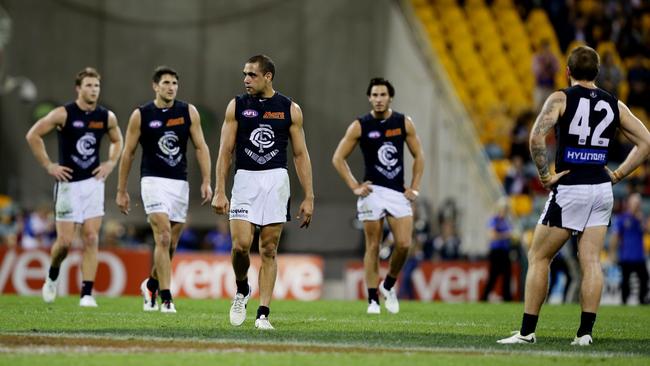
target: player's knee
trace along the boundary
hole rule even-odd
[[[84,246],[85,247],[96,247],[98,244],[98,235],[96,232],[92,231],[87,231],[82,234],[82,238]]]
[[[170,248],[171,246],[171,231],[166,229],[160,229],[157,235],[157,238],[156,245],[160,245],[164,247]]]
[[[261,246],[260,251],[260,255],[264,258],[275,258],[277,254],[277,245],[269,243],[270,244],[263,245]]]
[[[409,250],[409,249],[411,245],[411,240],[409,239],[402,239],[400,240],[396,240],[394,244],[395,244],[395,248],[401,250]]]
[[[70,248],[72,244],[73,240],[73,236],[71,235],[61,235],[57,238],[57,242],[59,246],[62,250],[68,251]]]

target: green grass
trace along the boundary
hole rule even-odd
[[[454,304],[402,302],[400,314],[366,315],[364,302],[328,301],[309,302],[273,301],[270,319],[277,330],[270,332],[260,332],[252,327],[257,301],[249,302],[249,319],[240,327],[232,327],[228,320],[229,301],[176,299],[177,314],[143,313],[139,297],[98,298],[100,307],[96,309],[78,308],[78,297],[59,298],[54,304],[44,304],[39,297],[21,297],[2,295],[0,299],[0,335],[23,336],[51,336],[95,338],[108,342],[115,338],[124,340],[169,343],[164,341],[205,343],[209,346],[182,352],[177,349],[164,353],[132,348],[119,353],[114,349],[75,350],[33,348],[36,352],[26,352],[26,348],[11,348],[0,339],[0,365],[45,364],[52,365],[139,364],[153,361],[157,366],[192,362],[192,366],[208,364],[249,365],[335,365],[339,366],[364,364],[383,365],[475,364],[479,362],[487,364],[512,365],[525,363],[529,365],[554,363],[563,364],[650,364],[649,332],[650,310],[646,307],[602,307],[598,315],[592,347],[577,348],[569,345],[578,326],[580,309],[576,305],[544,306],[537,331],[538,344],[522,346],[500,346],[494,342],[519,327],[523,304]],[[249,345],[244,350],[236,345]],[[210,344],[220,346],[210,350]]]

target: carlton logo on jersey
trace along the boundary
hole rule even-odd
[[[97,157],[92,155],[95,153],[96,137],[91,133],[87,133],[77,140],[76,147],[77,151],[81,156],[72,155],[71,157],[74,162],[83,169],[86,169],[94,163]]]
[[[259,164],[262,165],[269,161],[280,152],[277,148],[263,155],[265,149],[271,148],[275,142],[275,135],[270,125],[260,124],[260,126],[251,132],[249,139],[253,145],[259,149],[257,153],[247,148],[244,149],[245,153],[252,159]]]
[[[242,116],[246,117],[247,118],[254,118],[258,116],[258,112],[255,110],[251,109],[247,109],[243,111],[242,112]]]
[[[569,163],[578,164],[606,164],[607,160],[607,151],[588,149],[583,149],[571,147],[567,147],[564,154],[564,161]]]
[[[168,166],[174,167],[179,164],[182,158],[182,154],[180,154],[180,148],[178,144],[179,137],[172,131],[167,131],[158,141],[158,146],[163,155],[157,153],[156,155],[164,161]]]
[[[398,164],[398,159],[394,156],[397,152],[397,148],[390,142],[385,142],[378,150],[378,160],[383,166],[375,165],[375,168],[388,179],[392,179],[399,174],[403,167],[399,166],[393,170],[393,167]]]

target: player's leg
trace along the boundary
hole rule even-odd
[[[550,262],[557,252],[570,236],[570,231],[566,229],[538,224],[533,235],[532,243],[528,253],[528,259],[529,265],[526,278],[524,314],[520,331],[514,334],[510,337],[499,340],[498,343],[503,344],[530,343],[535,343],[535,331],[540,310],[548,292],[548,279]]]
[[[82,288],[80,296],[80,306],[94,307],[97,305],[92,295],[92,291],[97,271],[98,263],[97,259],[98,251],[98,236],[102,221],[102,216],[91,218],[84,221],[81,227],[81,235],[83,247],[82,256]]]
[[[171,284],[171,260],[170,255],[172,235],[171,234],[171,225],[167,213],[154,212],[149,214],[148,219],[153,233],[155,245],[154,250],[153,267],[159,283],[160,294],[163,307],[161,310],[167,305],[169,311],[164,311],[174,313],[171,309],[173,304],[170,290]]]
[[[602,250],[607,230],[607,226],[593,226],[585,228],[579,239],[578,246],[578,257],[582,273],[582,281],[580,291],[580,300],[582,309],[580,326],[573,344],[580,345],[584,345],[591,344],[591,335],[596,318],[596,314],[600,303],[603,285],[603,275],[600,260],[600,254]]]
[[[497,250],[492,249],[489,253],[489,270],[488,279],[482,294],[481,297],[481,301],[487,301],[490,293],[493,289],[495,285],[498,278],[500,272],[498,264],[498,254]]]
[[[500,257],[502,275],[503,275],[502,291],[503,293],[503,301],[508,302],[512,300],[511,291],[511,274],[512,270],[511,267],[510,254],[510,250],[500,250],[501,259]]]
[[[621,297],[623,305],[627,304],[630,292],[630,284],[631,266],[629,263],[625,263],[621,262],[620,265],[622,275],[621,290]]]
[[[232,325],[238,326],[242,324],[246,318],[246,308],[250,295],[251,290],[248,281],[248,272],[250,265],[250,250],[254,236],[255,227],[252,223],[243,220],[231,219],[230,226],[232,242],[231,261],[235,276],[237,287],[237,292],[233,300],[230,311],[230,321]]]
[[[383,233],[383,218],[376,220],[369,220],[363,222],[364,237],[365,241],[364,264],[364,271],[368,294],[368,313],[373,314],[377,314],[380,312],[378,291],[379,273],[379,246]]]
[[[44,301],[48,303],[55,301],[57,290],[57,281],[59,274],[61,264],[66,257],[71,246],[75,232],[75,223],[71,221],[56,221],[56,231],[57,237],[51,249],[50,254],[51,263],[42,290],[42,296]]]
[[[639,280],[639,287],[640,285],[639,294],[639,304],[645,305],[648,304],[649,300],[647,297],[648,289],[648,283],[649,277],[647,268],[645,262],[640,263],[636,264],[637,268],[637,273]]]
[[[256,327],[263,329],[273,329],[268,320],[270,311],[269,307],[277,275],[277,250],[284,223],[277,223],[263,226],[260,231],[259,245],[259,249],[261,260],[261,266],[259,276],[260,305],[257,311],[256,322]]]
[[[397,218],[388,215],[387,220],[394,238],[394,248],[389,265],[389,271],[384,281],[380,284],[379,289],[382,294],[385,298],[385,305],[388,311],[392,313],[399,313],[399,305],[396,292],[394,285],[401,270],[407,258],[412,241],[413,217],[408,216]]]

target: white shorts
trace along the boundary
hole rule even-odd
[[[538,222],[538,224],[569,229],[581,232],[587,227],[600,226],[608,226],[610,222],[613,205],[613,199],[612,186],[610,182],[588,185],[559,185],[551,191],[543,212]]]
[[[145,211],[147,215],[154,213],[164,213],[168,215],[170,221],[175,222],[185,223],[188,209],[189,197],[189,186],[188,181],[158,177],[147,176],[141,178],[141,195]]]
[[[55,203],[55,213],[56,221],[65,221],[78,223],[82,223],[88,219],[98,217],[104,216],[104,181],[92,177],[84,180],[72,182],[57,182],[54,189]]]
[[[404,193],[378,185],[370,185],[373,191],[365,197],[359,197],[357,201],[357,216],[360,221],[373,221],[378,220],[388,215],[397,218],[405,217],[413,215],[411,203],[405,196]]]
[[[235,175],[232,191],[229,216],[230,220],[236,219],[247,221],[260,226],[277,223],[283,223],[290,220],[289,213],[290,184],[287,170],[282,168],[263,170],[264,171],[253,171],[238,169]]]

